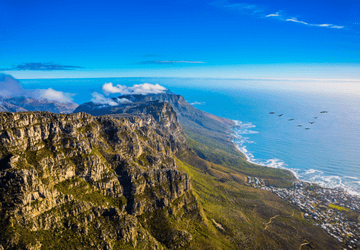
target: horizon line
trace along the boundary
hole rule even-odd
[[[152,76],[146,77],[148,76],[112,76],[110,77],[63,77],[65,78],[59,77],[54,77],[32,78],[13,78],[20,80],[33,80],[54,79],[99,79],[120,78],[170,78],[191,79],[204,79],[225,80],[277,80],[282,81],[280,80],[289,81],[337,81],[356,82],[360,82],[360,78],[358,79],[352,79],[344,78],[346,79],[336,78],[332,79],[328,78],[250,78],[228,77],[182,77],[174,76],[176,77],[167,76],[161,77],[163,76],[156,77]]]

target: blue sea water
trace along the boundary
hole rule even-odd
[[[177,94],[182,94],[189,103],[197,102],[202,104],[195,106],[204,111],[237,121],[238,127],[234,129],[234,134],[237,138],[235,142],[241,151],[245,153],[250,161],[271,167],[287,168],[293,171],[300,180],[315,182],[327,187],[343,187],[355,194],[360,194],[360,93],[358,87],[350,84],[345,90],[336,87],[348,83],[338,82],[333,83],[306,81],[274,80],[209,79],[199,78],[97,78],[95,79],[56,79],[20,80],[25,89],[50,88],[61,91],[75,93],[74,101],[80,104],[91,100],[91,93],[95,91],[101,93],[101,85],[108,82],[129,86],[145,82],[162,85]],[[329,113],[319,113],[326,110]],[[276,112],[272,116],[269,112]],[[277,114],[284,114],[280,118]]]

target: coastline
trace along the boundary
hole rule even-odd
[[[242,136],[240,135],[236,135],[236,133],[234,130],[237,126],[238,128],[242,125],[247,125],[249,124],[244,124],[240,121],[236,120],[233,120],[234,124],[235,124],[232,128],[232,142],[237,151],[238,151],[243,155],[245,156],[246,161],[256,165],[271,168],[278,168],[283,169],[289,171],[298,182],[308,183],[315,184],[321,187],[322,188],[334,190],[338,188],[340,188],[347,192],[349,194],[358,197],[360,197],[360,192],[355,191],[350,189],[350,188],[345,186],[340,180],[341,185],[336,187],[327,187],[323,183],[315,181],[303,180],[301,180],[298,173],[291,169],[281,166],[284,164],[271,164],[271,162],[277,161],[280,159],[270,159],[266,162],[270,162],[270,164],[262,163],[257,162],[255,158],[252,154],[247,152],[246,146],[240,145],[234,141],[238,140],[242,141],[242,144],[246,142]],[[305,174],[306,173],[311,171],[312,172],[318,171],[319,170],[309,169],[311,170],[306,170]],[[255,126],[251,126],[249,127],[253,127]]]
[[[262,164],[260,164],[251,160],[251,159],[246,152],[242,151],[244,150],[240,148],[240,146],[233,141],[235,148],[241,153],[245,156],[247,162],[260,166],[271,168],[278,168],[278,167]],[[289,171],[293,176],[296,180],[301,181],[298,176],[297,173],[290,169],[283,167],[285,168],[280,168]]]

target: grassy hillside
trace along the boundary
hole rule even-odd
[[[299,209],[282,200],[271,192],[250,187],[245,184],[245,175],[233,169],[209,162],[200,158],[191,151],[182,151],[177,154],[177,164],[181,170],[187,172],[192,178],[192,188],[197,198],[202,205],[204,213],[209,223],[216,228],[216,239],[214,239],[214,232],[208,235],[210,242],[215,240],[216,244],[206,249],[299,249],[300,245],[304,244],[301,249],[339,249],[340,246],[337,241],[327,235],[324,231],[308,222],[303,217],[303,215]],[[205,249],[199,246],[197,241],[193,241],[188,249]]]
[[[212,163],[218,164],[223,166],[230,170],[242,175],[258,177],[264,179],[267,184],[270,185],[280,187],[291,187],[294,177],[291,172],[286,170],[266,167],[254,164],[247,161],[243,158],[241,153],[237,151],[233,154],[226,151],[222,149],[206,145],[188,137],[187,144],[193,149],[197,156]]]

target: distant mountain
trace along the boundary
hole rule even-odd
[[[27,94],[27,92],[16,79],[9,75],[1,74],[0,75],[0,97],[8,97],[19,96],[23,96]]]
[[[85,103],[79,106],[75,109],[74,113],[81,112],[85,112],[95,116],[111,114],[129,113],[133,108],[146,103],[156,101],[169,103],[174,109],[182,126],[187,134],[189,136],[203,142],[206,141],[207,144],[225,149],[233,153],[237,153],[232,143],[231,128],[235,125],[234,122],[228,119],[219,117],[200,110],[187,103],[183,96],[174,94],[169,91],[167,93],[142,95],[123,95],[118,97],[122,99],[124,98],[129,100],[133,103],[127,104],[120,104],[117,106],[112,106],[100,104],[96,104],[91,102]],[[112,98],[116,102],[118,98],[117,98]]]
[[[13,112],[36,111],[48,111],[54,113],[71,113],[75,110],[78,105],[75,103],[63,103],[56,101],[51,101],[44,99],[40,100],[33,98],[21,96],[22,97],[14,97],[6,98],[0,97],[0,112]]]

